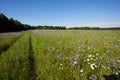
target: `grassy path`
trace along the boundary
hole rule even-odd
[[[22,36],[19,40],[16,40],[18,41],[14,44],[5,52],[0,56],[0,80],[29,80],[30,75],[31,76],[29,72],[31,70],[30,67],[30,60],[28,58],[30,49],[29,51],[30,46],[29,48],[30,45],[29,42],[30,44],[29,39],[29,33],[26,33],[26,34]]]
[[[35,62],[33,48],[32,47],[31,34],[29,36],[29,53],[28,57],[29,63],[29,73],[28,71],[29,75],[29,80],[36,80],[37,75],[36,74]]]
[[[2,53],[0,57],[0,80],[36,80],[37,75],[36,74],[35,62],[33,49],[31,38],[31,33],[29,32],[28,32],[23,35],[19,35],[21,36],[14,37],[10,43],[12,44],[8,45],[5,46],[9,46],[4,48],[6,50],[2,50],[1,53]]]

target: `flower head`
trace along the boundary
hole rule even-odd
[[[93,71],[96,67],[97,69],[97,65],[94,63],[90,65],[90,66]]]
[[[84,69],[81,69],[80,71],[81,73],[84,72]]]
[[[74,61],[73,63],[73,67],[75,65],[77,65],[77,61]]]
[[[78,60],[79,59],[79,55],[77,54],[74,55],[74,60]]]
[[[70,59],[70,65],[74,66],[77,65],[77,61],[72,61],[74,60]]]
[[[91,75],[89,79],[92,80],[97,80],[97,76],[93,75]]]

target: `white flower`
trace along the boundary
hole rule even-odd
[[[95,58],[98,60],[98,57]]]
[[[62,64],[59,65],[62,66]]]
[[[90,64],[90,62],[87,63]]]
[[[63,70],[63,67],[59,67],[60,70]]]
[[[96,61],[96,59],[93,60]]]
[[[72,63],[72,67],[73,66],[77,65],[77,61],[75,61]]]
[[[107,69],[110,69],[108,66]]]
[[[88,63],[90,60],[91,59],[87,59]]]
[[[89,58],[92,60],[93,60],[93,58]]]
[[[90,65],[90,66],[93,71],[96,67],[97,69],[97,65],[94,63]]]
[[[88,57],[92,57],[92,54],[89,54]]]
[[[117,73],[116,71],[116,75],[119,75],[118,71]]]
[[[86,62],[86,60],[83,61]]]
[[[120,60],[117,60],[117,62],[120,62]]]
[[[84,70],[85,69],[81,69],[80,72],[82,73]]]
[[[96,53],[96,57],[97,56],[100,54]]]
[[[77,61],[74,61],[73,64],[76,65],[77,63]]]

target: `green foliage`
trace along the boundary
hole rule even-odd
[[[64,26],[48,26],[44,25],[46,26],[36,26],[36,29],[43,29],[56,30],[65,30],[67,28]]]

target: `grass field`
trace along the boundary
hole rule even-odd
[[[0,80],[116,80],[120,79],[120,31],[118,30],[66,30],[32,30],[34,31],[22,32],[18,35],[14,35],[17,33],[12,34],[8,40],[8,34],[0,35]],[[3,48],[5,45],[10,45],[7,47]],[[5,43],[5,44],[3,47],[3,43]]]

